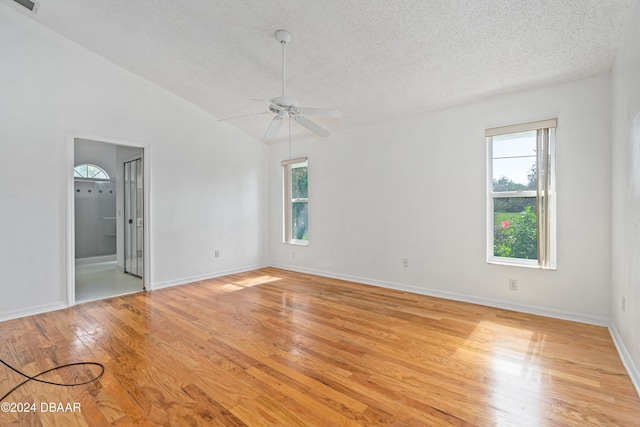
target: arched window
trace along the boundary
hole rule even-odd
[[[82,164],[74,167],[74,178],[78,178],[101,179],[106,180],[110,179],[110,178],[107,172],[98,166],[91,164]]]

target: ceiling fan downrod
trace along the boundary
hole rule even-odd
[[[286,73],[285,58],[285,49],[287,44],[291,42],[292,38],[291,34],[285,30],[278,30],[275,34],[276,41],[279,41],[282,47],[282,97],[285,98],[285,77]]]

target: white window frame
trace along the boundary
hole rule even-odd
[[[94,164],[86,163],[85,164],[81,164],[74,167],[74,178],[106,181],[110,180],[109,174],[102,168]],[[88,174],[89,167],[95,169],[97,172],[90,176]]]
[[[292,159],[282,161],[281,164],[283,167],[283,220],[283,243],[301,245],[308,245],[310,240],[294,239],[293,236],[293,230],[292,215],[293,203],[298,202],[306,202],[308,207],[309,198],[298,198],[294,199],[292,196],[292,169],[299,167],[308,167],[308,160],[307,157]]]
[[[487,263],[530,267],[553,270],[557,269],[556,250],[556,161],[555,132],[557,125],[557,119],[551,119],[540,121],[487,129],[485,133],[487,144]],[[536,260],[494,256],[494,199],[499,198],[511,198],[516,197],[520,198],[531,197],[535,198],[537,207],[537,239],[538,254]],[[537,130],[536,170],[537,176],[537,189],[529,191],[513,191],[493,192],[493,136],[524,132]]]

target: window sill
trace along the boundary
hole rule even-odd
[[[295,245],[300,246],[308,246],[309,244],[309,242],[308,241],[300,240],[294,240],[290,241],[283,241],[283,244]]]
[[[516,267],[521,267],[534,269],[555,271],[558,268],[554,266],[550,267],[543,267],[538,265],[536,261],[530,262],[526,262],[530,260],[507,259],[503,260],[492,258],[487,260],[488,264],[509,266]]]

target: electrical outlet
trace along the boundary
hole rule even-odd
[[[517,280],[513,279],[509,279],[509,289],[515,291],[519,288],[518,287]]]
[[[295,259],[296,257],[296,253],[294,250],[292,253],[292,259]]]
[[[621,306],[623,312],[627,311],[626,310],[626,298],[624,297],[622,297],[622,301]]]
[[[214,258],[220,258],[220,252],[219,250],[215,250],[214,253]]]
[[[407,268],[409,266],[408,262],[408,258],[403,258],[403,267]]]

